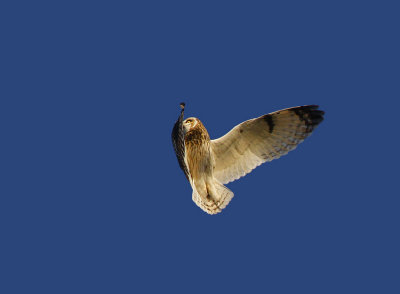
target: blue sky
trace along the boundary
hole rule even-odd
[[[399,205],[398,186],[399,31],[398,8],[390,1],[359,1],[191,2],[82,1],[76,2],[33,1],[1,3],[1,134],[2,140],[0,200],[1,254],[1,293],[384,293],[399,293]],[[170,139],[171,129],[178,116],[180,101],[186,101],[186,116],[200,117],[213,139],[221,136],[242,121],[284,108],[317,103],[326,113],[325,120],[303,144],[284,157],[259,167],[246,177],[227,185],[236,195],[225,211],[215,216],[206,215],[191,201],[191,189],[177,163]]]

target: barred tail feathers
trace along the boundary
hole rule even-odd
[[[202,197],[197,191],[195,187],[193,186],[192,200],[204,211],[209,214],[216,214],[221,212],[229,203],[235,194],[229,189],[214,178],[213,181],[207,184],[207,188],[208,194],[206,197]]]

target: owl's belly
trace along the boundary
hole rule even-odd
[[[202,158],[198,163],[198,165],[193,168],[190,172],[191,176],[191,184],[192,188],[196,190],[199,195],[204,199],[208,198],[212,192],[210,189],[210,183],[214,182],[213,175],[213,159],[211,155]]]
[[[212,177],[213,171],[214,160],[213,155],[210,149],[210,145],[206,142],[202,142],[201,144],[195,144],[187,145],[186,148],[185,157],[190,175],[193,180],[199,180],[203,178]]]

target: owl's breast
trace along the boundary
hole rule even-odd
[[[196,178],[201,176],[213,174],[212,173],[214,159],[211,150],[210,140],[208,134],[200,131],[200,130],[192,130],[185,134],[185,155],[190,174],[192,178]]]

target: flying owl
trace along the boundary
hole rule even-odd
[[[296,148],[304,139],[308,137],[323,119],[324,112],[318,109],[318,105],[308,105],[289,108],[267,114],[241,123],[223,136],[217,139],[211,140],[205,127],[199,119],[191,117],[184,120],[184,112],[185,104],[181,103],[181,113],[172,130],[172,142],[179,164],[192,188],[192,200],[203,210],[209,214],[216,214],[226,207],[234,196],[233,192],[224,185],[247,174],[262,163],[276,159]]]

